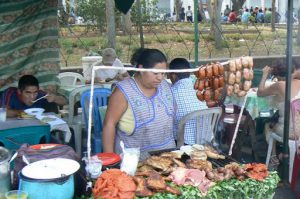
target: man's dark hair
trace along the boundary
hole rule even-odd
[[[20,89],[22,91],[26,89],[26,87],[30,86],[34,86],[39,87],[39,83],[37,79],[34,76],[30,75],[26,75],[22,76],[19,80],[18,85],[18,89]]]
[[[169,65],[169,69],[173,70],[176,69],[191,69],[190,64],[186,59],[182,58],[176,58],[172,60]],[[190,75],[190,73],[188,72],[184,73],[175,73],[178,77],[180,79],[188,78]]]

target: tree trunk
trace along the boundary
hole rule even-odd
[[[242,9],[243,6],[246,1],[247,0],[231,0],[232,2],[232,9],[233,9],[238,13],[239,10]]]
[[[122,26],[123,30],[126,35],[131,34],[132,21],[131,20],[131,12],[130,10],[126,13],[128,14],[123,15],[125,14],[122,15],[123,21]]]
[[[175,0],[175,4],[176,16],[176,21],[179,22],[180,20],[180,13],[182,5],[182,1],[180,0]]]
[[[276,17],[275,19],[276,15],[275,17],[276,13],[275,2],[277,0],[272,0],[272,13],[271,24],[272,32],[275,32],[275,23]]]
[[[221,34],[222,28],[220,23],[220,19],[221,15],[220,16],[221,10],[221,8],[223,0],[209,0],[209,7],[211,19],[211,30],[214,36],[215,41],[215,45],[216,49],[221,49],[222,47],[222,38]]]
[[[203,9],[202,0],[199,0],[199,13],[201,16],[203,21],[206,22],[207,22],[207,20]]]
[[[107,31],[108,47],[116,49],[116,44],[115,37],[116,39],[115,24],[115,14],[114,9],[115,5],[114,1],[108,0],[106,0],[106,15],[107,27]]]

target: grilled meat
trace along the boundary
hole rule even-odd
[[[186,165],[182,162],[181,161],[174,158],[172,159],[175,164],[179,167],[186,168]]]
[[[142,197],[146,197],[151,196],[154,194],[151,190],[150,191],[146,185],[146,179],[142,177],[136,176],[133,177],[133,178],[137,186],[136,193],[135,191],[136,196]]]
[[[165,190],[167,185],[166,184],[162,177],[161,176],[161,175],[156,172],[152,172],[149,177],[148,177],[146,181],[147,187],[153,190]]]
[[[212,170],[212,163],[208,161],[204,160],[191,159],[187,161],[187,164],[188,168],[192,168],[202,170]]]
[[[153,156],[149,157],[146,161],[146,164],[153,167],[154,168],[159,169],[163,171],[166,170],[172,165],[173,161],[171,159],[157,156]]]
[[[166,187],[166,191],[171,193],[175,195],[181,195],[181,191],[179,189],[172,187],[168,185]]]

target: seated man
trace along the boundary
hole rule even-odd
[[[101,62],[97,62],[93,65],[98,66],[109,66],[120,67],[120,70],[110,69],[111,70],[103,69],[99,69],[96,71],[95,72],[95,77],[96,81],[108,81],[115,80],[120,81],[124,79],[125,77],[129,77],[129,75],[126,70],[123,70],[124,66],[120,60],[117,57],[115,50],[111,48],[107,48],[102,51],[102,60]]]
[[[172,89],[177,107],[176,112],[175,124],[174,133],[175,139],[177,139],[177,134],[179,121],[186,115],[194,111],[203,109],[207,108],[206,102],[200,102],[196,96],[196,92],[194,89],[194,84],[192,78],[190,78],[190,73],[169,73],[169,77],[173,85]],[[196,126],[195,122],[192,121],[187,124],[185,128],[184,139],[184,143],[190,145],[195,144],[195,132]],[[182,58],[176,58],[170,62],[169,67],[171,69],[190,69],[190,64],[186,59]],[[204,128],[203,130],[205,130],[205,126]]]
[[[47,94],[39,89],[39,82],[34,76],[30,75],[25,75],[20,78],[18,84],[18,88],[12,87],[4,91],[1,95],[1,100],[2,100],[1,104],[5,105],[7,109],[7,117],[15,117],[19,116],[22,111],[29,108],[44,108],[46,112],[53,111],[48,109],[54,106],[53,105],[57,106],[57,105],[61,106],[65,105],[67,101],[64,97],[48,93],[48,96],[36,102],[33,101]]]

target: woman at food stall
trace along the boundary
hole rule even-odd
[[[285,95],[285,88],[286,84],[285,77],[287,70],[284,60],[276,63],[273,67],[265,66],[263,69],[263,74],[258,88],[257,95],[262,97],[269,96],[273,95],[277,104],[279,115],[278,121],[275,123],[267,123],[265,127],[265,131],[267,142],[271,133],[272,132],[276,132],[279,136],[283,137],[284,130],[284,117]],[[300,64],[293,58],[293,68],[294,70],[291,81],[291,101],[295,99],[300,97],[300,78],[296,76],[300,71]],[[277,81],[269,86],[266,86],[266,81],[270,73],[272,76],[276,77]],[[289,139],[293,139],[297,139],[299,136],[296,131],[296,138],[295,138],[294,133],[292,129],[293,125],[290,123]],[[272,154],[275,155],[275,148],[274,146]]]
[[[126,148],[140,148],[140,161],[149,156],[148,152],[153,151],[176,147],[173,134],[174,100],[172,92],[169,84],[165,79],[164,72],[138,72],[131,78],[122,81],[118,83],[109,100],[106,116],[104,121],[103,136],[103,142],[104,152],[112,152],[121,153],[120,141],[124,142]],[[135,59],[136,67],[140,68],[167,69],[167,60],[164,54],[160,51],[156,49],[139,49],[133,56]]]

